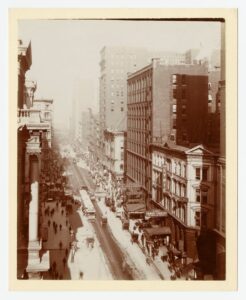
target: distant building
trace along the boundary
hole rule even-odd
[[[89,111],[82,111],[80,114],[79,122],[78,135],[78,141],[79,141],[81,146],[84,150],[88,150],[89,137],[90,125],[89,120],[90,116],[89,115]]]
[[[127,162],[126,178],[128,182],[135,182],[141,185],[145,189],[147,197],[151,197],[151,154],[149,150],[149,145],[154,142],[159,142],[164,143],[169,141],[172,128],[172,109],[173,95],[172,74],[182,74],[198,76],[202,76],[207,75],[207,69],[206,65],[168,65],[160,59],[153,59],[151,64],[133,73],[128,76],[127,126],[127,144],[126,148]],[[205,100],[207,104],[207,97]]]
[[[197,58],[200,52],[200,51],[199,47],[198,49],[190,49],[185,52],[185,63],[188,64],[192,64],[197,63]]]
[[[82,79],[81,80],[77,79],[74,83],[73,95],[72,102],[72,113],[70,126],[71,132],[70,134],[72,139],[75,141],[80,141],[81,139],[81,125],[82,127],[81,120],[81,113],[87,109],[88,105],[93,104],[94,100],[94,88],[92,80]]]
[[[95,115],[90,107],[88,110],[89,114],[89,129],[88,144],[88,148],[91,161],[92,162],[96,162],[99,160],[100,154],[100,150],[99,145],[100,141],[99,128],[99,117],[96,113]]]
[[[221,50],[219,49],[214,49],[211,54],[210,59],[210,65],[212,69],[216,68],[220,68],[221,64]]]

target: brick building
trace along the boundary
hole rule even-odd
[[[146,197],[151,197],[151,154],[148,146],[153,142],[157,141],[163,143],[170,141],[170,135],[172,127],[172,111],[173,95],[172,74],[181,74],[203,76],[207,74],[207,67],[204,65],[168,65],[160,59],[153,59],[151,64],[133,73],[128,76],[127,125],[127,140],[126,157],[127,161],[126,180],[129,182],[135,182],[141,185],[144,189],[146,193]]]
[[[171,126],[171,134],[170,139],[174,141],[177,144],[187,146],[190,144],[205,144],[207,141],[208,113],[208,76],[180,74],[172,74],[173,91]]]

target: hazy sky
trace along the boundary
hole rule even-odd
[[[54,111],[55,122],[67,122],[71,113],[73,89],[74,83],[78,78],[90,79],[94,81],[96,86],[98,85],[99,71],[100,51],[103,46],[132,46],[143,47],[155,50],[163,50],[179,52],[183,52],[191,48],[198,48],[202,47],[205,54],[210,55],[212,50],[220,48],[220,22],[197,22],[181,21],[177,22],[171,21],[132,21],[80,20],[23,20],[19,22],[19,38],[26,42],[32,41],[32,64],[31,69],[27,74],[28,79],[37,81],[37,85],[36,98],[41,97],[54,99]],[[84,103],[84,107],[92,106],[96,110],[98,106],[98,93],[97,88],[94,89],[95,98],[89,103]]]

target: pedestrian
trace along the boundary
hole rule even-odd
[[[61,212],[62,216],[64,214],[64,210],[62,210]]]
[[[79,279],[83,279],[83,272],[81,270],[79,274]]]

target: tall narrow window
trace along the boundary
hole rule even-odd
[[[177,75],[173,75],[172,78],[172,83],[175,84],[177,83]]]
[[[195,226],[200,226],[201,220],[201,215],[200,211],[196,211],[195,214]]]
[[[200,191],[200,189],[196,189],[196,202],[200,202],[201,198]]]
[[[200,179],[200,168],[195,168],[195,175],[196,177],[194,178],[199,179]]]

